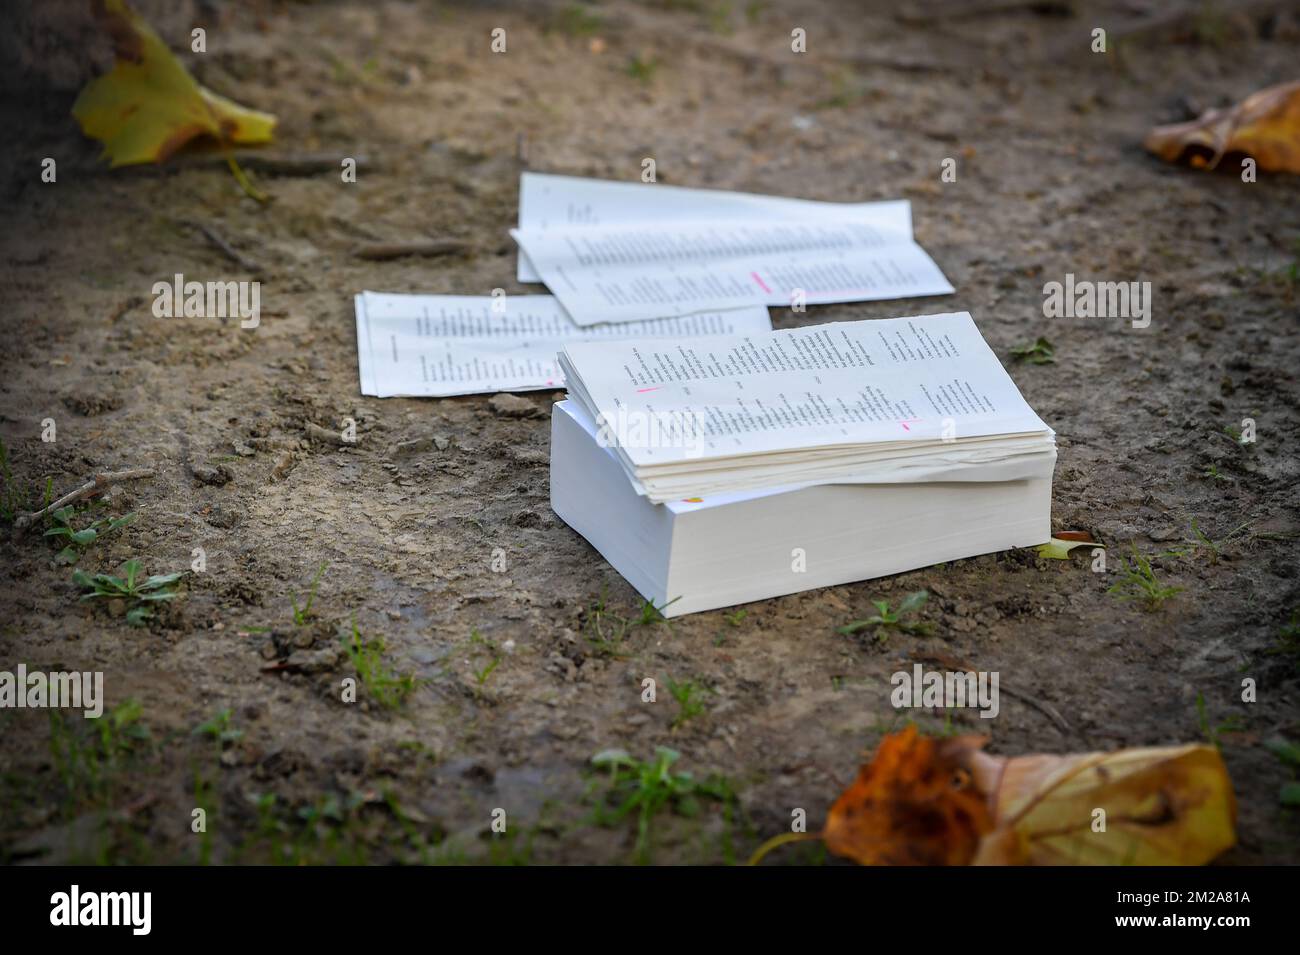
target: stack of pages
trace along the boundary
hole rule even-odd
[[[637,590],[671,616],[888,574],[1004,549],[1041,543],[1049,539],[1051,480],[1056,456],[1054,434],[1028,406],[966,312],[674,341],[646,340],[570,344],[558,355],[570,399],[555,406],[552,429],[551,498],[556,513],[591,542]]]

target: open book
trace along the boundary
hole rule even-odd
[[[647,599],[672,616],[889,574],[1003,549],[1042,543],[1050,537],[1051,482],[1056,455],[1053,433],[1029,408],[966,312],[878,321],[862,321],[680,342],[640,340],[567,345],[560,356],[570,398],[555,405],[552,422],[551,505],[557,514],[591,543]]]
[[[1054,434],[1028,406],[966,312],[884,320],[868,320],[678,342],[645,340],[566,345],[558,358],[571,396],[598,426],[600,440],[614,451],[634,489],[654,503],[749,489],[832,483],[879,483],[1007,480],[1041,473],[1054,457]]]
[[[833,203],[639,183],[623,183],[526,173],[521,176],[519,227],[510,233],[520,245],[519,281],[543,281],[576,323],[625,322],[761,304],[784,306],[950,294],[954,289],[913,237],[909,202]]]

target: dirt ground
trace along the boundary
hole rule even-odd
[[[135,556],[149,574],[187,571],[178,596],[143,627],[129,626],[119,603],[84,601],[52,538],[5,533],[0,548],[0,668],[103,670],[111,716],[92,724],[75,713],[0,710],[0,861],[717,863],[740,860],[804,808],[812,829],[882,735],[912,719],[931,732],[988,732],[993,753],[1065,752],[1210,740],[1220,743],[1239,801],[1239,842],[1228,864],[1300,862],[1300,823],[1278,794],[1296,773],[1266,748],[1270,739],[1300,740],[1297,338],[1300,177],[1209,173],[1163,164],[1140,149],[1145,131],[1297,76],[1300,18],[1284,4],[1193,4],[1195,15],[1161,18],[1168,5],[1130,2],[959,7],[964,13],[896,15],[885,2],[472,4],[338,2],[199,3],[178,13],[142,3],[174,50],[188,50],[191,24],[206,25],[208,52],[182,57],[204,85],[279,117],[275,155],[334,157],[314,171],[246,164],[270,203],[247,198],[218,157],[181,154],[162,167],[108,170],[68,114],[89,55],[65,56],[43,93],[7,97],[0,431],[10,461],[5,493],[29,511],[100,472],[148,466],[157,476],[121,485],[74,519],[136,515],[86,548],[76,568],[110,573]],[[772,311],[777,327],[968,308],[1035,410],[1059,432],[1053,528],[1089,531],[1110,548],[1106,572],[1020,550],[665,622],[643,614],[639,596],[548,508],[549,392],[525,395],[533,410],[501,415],[486,395],[437,401],[360,397],[351,295],[360,290],[469,294],[542,291],[514,282],[513,226],[521,168],[634,181],[652,156],[661,182],[841,201],[910,198],[918,237],[959,291],[939,299]],[[657,747],[670,747],[704,790],[655,814],[640,846],[635,815],[616,820],[592,755],[613,747],[652,761]],[[917,662],[1000,672],[1001,714],[893,710],[888,676]],[[152,315],[152,284],[173,277],[261,281],[261,325]],[[1043,317],[1043,284],[1066,276],[1152,283],[1152,323]],[[923,588],[931,635],[844,636],[835,629]],[[1110,593],[1132,548],[1155,558],[1156,579],[1180,591],[1154,606]],[[461,238],[465,254],[375,262],[355,257],[358,242]],[[343,649],[355,627],[377,673],[348,705],[339,687],[359,669]],[[1015,362],[1010,351],[1045,336],[1056,363]],[[807,845],[774,853],[773,864],[832,861]],[[356,446],[321,441],[308,426],[335,431],[355,418]],[[195,224],[219,234],[260,273],[233,263]],[[341,182],[338,156],[362,160],[356,183]],[[1093,27],[1110,29],[1108,53],[1089,51]],[[790,53],[792,28],[807,30],[807,54]],[[44,156],[57,157],[57,183],[39,179]],[[507,53],[489,51],[493,28],[507,29]],[[658,703],[641,702],[644,678],[658,680]],[[1235,438],[1246,417],[1257,422],[1253,444]],[[940,181],[943,159],[957,159],[957,181]],[[310,611],[295,620],[322,566]]]

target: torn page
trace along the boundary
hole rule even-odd
[[[362,394],[380,397],[413,396],[434,397],[563,387],[563,380],[556,361],[557,352],[567,343],[618,338],[662,338],[683,339],[722,334],[755,334],[772,329],[766,308],[756,307],[658,321],[582,327],[575,325],[551,295],[489,297],[367,293],[355,296],[359,369]]]
[[[635,182],[612,181],[525,172],[520,177],[518,230],[541,235],[552,229],[599,227],[661,222],[766,221],[777,218],[801,221],[849,220],[912,237],[910,203],[904,200],[860,203],[837,203],[706,189],[699,189]],[[521,247],[516,276],[521,283],[543,281]]]

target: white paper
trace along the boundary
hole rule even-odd
[[[641,323],[579,327],[572,322],[551,295],[491,297],[421,295],[362,292],[355,300],[361,393],[379,397],[410,396],[444,396],[558,388],[565,385],[556,360],[557,352],[567,343],[629,337],[687,339],[705,335],[762,333],[771,329],[767,310],[761,307]]]
[[[646,184],[610,182],[524,173],[521,177],[519,227],[511,233],[520,246],[518,274],[521,281],[543,280],[577,324],[644,320],[759,304],[791,307],[800,295],[807,305],[948,294],[954,289],[912,236],[910,206],[906,201],[842,204]]]
[[[760,304],[790,307],[801,293],[804,305],[948,294],[954,290],[930,258],[910,237],[870,225],[839,221],[813,223],[767,220],[763,222],[734,221],[546,230],[545,234],[511,231],[548,287],[577,324],[632,321]]]
[[[1027,404],[967,312],[893,319],[846,322],[672,344],[650,341],[565,345],[563,365],[574,370],[569,390],[598,418],[620,428],[630,420],[649,441],[641,445],[618,434],[618,449],[636,468],[685,462],[683,469],[706,472],[712,459],[724,459],[716,467],[735,467],[736,456],[794,452],[788,460],[803,466],[845,453],[861,457],[863,448],[883,460],[909,453],[905,448],[938,447],[948,454],[972,454],[991,437],[1051,432]],[[949,447],[945,439],[949,428],[960,441]]]
[[[762,221],[778,218],[808,221],[847,219],[912,237],[910,203],[904,200],[860,203],[835,203],[716,190],[684,188],[665,185],[601,180],[526,172],[521,174],[518,227],[522,231],[543,234],[551,229],[577,228],[661,222]],[[521,247],[516,276],[521,283],[543,281]]]
[[[902,469],[886,466],[873,469],[871,475],[858,475],[852,483],[912,483],[920,481],[975,483],[1012,480],[1051,479],[1056,455],[1036,454],[1031,465],[1018,459],[1009,462],[1002,460],[985,464],[964,460],[958,466],[946,466],[942,463],[931,463],[927,466]],[[658,502],[674,513],[686,513],[793,491],[825,482],[810,480],[797,483],[782,484],[710,493],[704,498],[694,491],[689,498],[675,498],[664,496]],[[555,404],[554,414],[568,414],[598,443],[602,441],[602,430],[580,401],[566,400]],[[615,448],[604,446],[607,454],[619,461]],[[644,489],[633,479],[630,483],[644,496]]]

